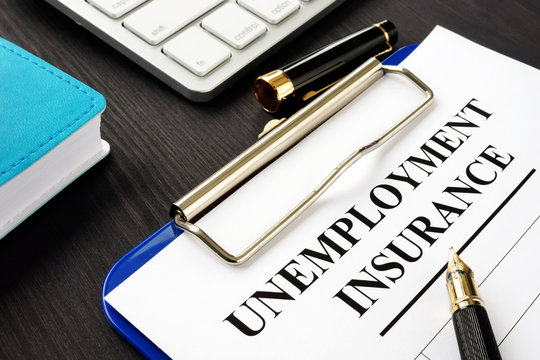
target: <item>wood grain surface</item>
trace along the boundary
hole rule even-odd
[[[189,190],[254,142],[262,127],[271,117],[260,110],[252,94],[252,82],[257,75],[384,18],[393,21],[399,30],[399,46],[422,41],[437,23],[492,49],[540,69],[540,2],[533,0],[470,1],[422,0],[410,1],[388,0],[349,1],[292,42],[288,47],[244,76],[231,88],[212,102],[201,104],[188,101],[42,0],[0,0],[0,36],[26,49],[99,91],[106,97],[108,105],[103,117],[101,136],[111,144],[111,155],[63,191],[0,242],[0,359],[118,359],[141,358],[137,351],[110,327],[103,314],[100,301],[103,281],[111,266],[122,256],[167,221],[170,203]]]

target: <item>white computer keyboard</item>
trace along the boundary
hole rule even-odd
[[[264,55],[268,55],[345,0],[150,0],[46,0],[84,26],[186,97],[196,101],[208,101],[224,90],[240,75],[256,64]]]

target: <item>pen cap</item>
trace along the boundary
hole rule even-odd
[[[285,66],[281,69],[273,71],[259,77],[255,83],[255,94],[260,104],[267,112],[272,113],[288,109],[294,109],[295,105],[302,105],[311,100],[368,59],[391,50],[393,45],[397,42],[398,35],[396,27],[389,20],[385,20],[332,43]]]

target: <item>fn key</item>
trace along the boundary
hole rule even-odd
[[[229,49],[199,27],[193,27],[184,31],[170,41],[165,44],[163,48],[164,53],[194,73],[199,76],[204,76],[219,65],[228,59],[231,55]]]

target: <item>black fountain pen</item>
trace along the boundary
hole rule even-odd
[[[474,275],[472,271],[458,256],[454,249],[450,247],[450,252],[446,276],[447,291],[450,299],[452,318],[457,339],[459,349],[462,360],[487,360],[502,359],[499,351],[483,301],[479,295],[478,289],[474,280]]]
[[[384,54],[392,50],[392,46],[397,42],[398,34],[396,27],[388,19],[380,22],[332,43],[285,66],[281,69],[272,71],[257,78],[255,85],[255,94],[262,108],[271,114],[279,111],[296,109],[306,104],[370,58]]]

